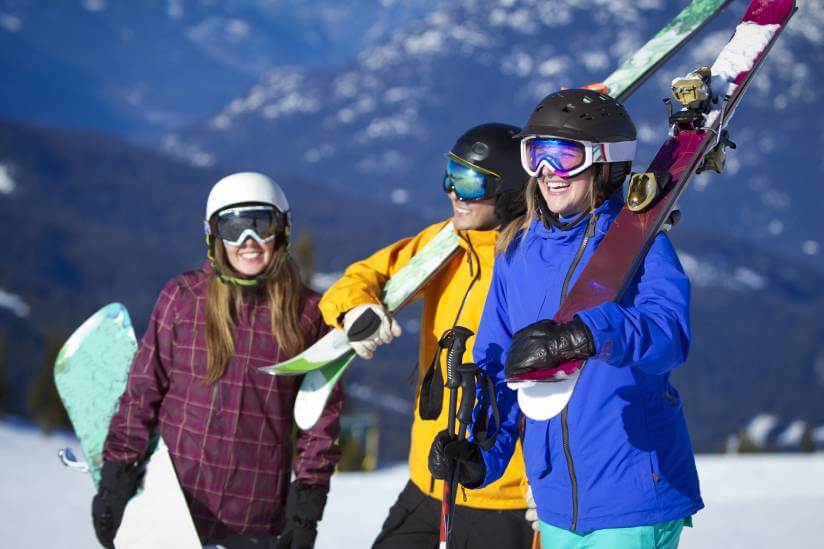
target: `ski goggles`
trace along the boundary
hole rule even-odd
[[[521,161],[523,169],[532,177],[536,177],[544,166],[557,175],[564,178],[571,177],[581,173],[597,162],[604,163],[611,162],[632,161],[635,155],[636,141],[599,143],[539,135],[526,137],[521,140]]]
[[[469,163],[450,152],[447,156],[447,163],[443,181],[443,189],[445,193],[454,192],[459,201],[473,201],[492,197],[496,194],[497,184],[500,179],[499,175]]]
[[[206,234],[219,238],[226,244],[237,247],[241,246],[244,241],[250,237],[262,245],[272,241],[278,234],[282,233],[286,226],[286,215],[272,206],[259,205],[257,206],[246,206],[230,208],[219,212],[205,225]]]

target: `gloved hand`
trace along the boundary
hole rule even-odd
[[[121,523],[126,504],[136,491],[142,474],[142,469],[136,464],[128,464],[110,461],[104,461],[101,471],[101,478],[98,490],[92,501],[92,514],[94,530],[99,542],[108,549],[114,549],[113,542],[117,531]]]
[[[374,332],[366,338],[355,341],[350,341],[350,345],[361,358],[367,359],[371,359],[375,350],[379,345],[390,343],[394,337],[400,336],[402,331],[398,323],[386,310],[382,305],[376,304],[365,304],[354,307],[346,313],[343,320],[344,331],[348,334],[352,326],[355,322],[365,311],[370,310],[378,316],[380,320],[380,324]]]
[[[537,512],[537,508],[530,485],[528,485],[526,496],[527,509],[525,513],[525,518],[530,524],[534,532],[535,531],[539,531],[539,518]]]
[[[514,334],[505,366],[505,377],[509,377],[537,370],[552,368],[564,362],[589,358],[595,354],[594,342],[588,327],[576,316],[571,322],[558,324],[551,320],[541,320],[527,326]]]
[[[313,549],[317,534],[317,522],[321,520],[327,499],[328,488],[323,486],[316,486],[305,484],[301,480],[296,480],[291,484],[286,505],[286,525],[284,530],[273,545],[273,549]]]
[[[478,445],[465,439],[457,440],[455,435],[443,430],[436,436],[430,449],[428,460],[429,469],[434,478],[442,480],[447,480],[452,469],[459,463],[458,482],[467,488],[474,488],[481,485],[486,476],[485,464]]]

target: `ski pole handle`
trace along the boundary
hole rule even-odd
[[[462,362],[465,351],[467,339],[475,333],[462,326],[459,325],[446,332],[442,338],[443,345],[448,347],[446,362],[447,370],[447,378],[444,386],[451,389],[457,389],[461,383],[460,377],[457,369]]]
[[[361,341],[368,338],[380,327],[381,321],[380,317],[371,309],[367,309],[354,321],[347,334],[348,341]]]

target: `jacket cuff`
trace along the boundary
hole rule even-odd
[[[615,357],[616,351],[615,347],[616,337],[615,331],[605,308],[614,305],[613,303],[606,303],[599,306],[580,312],[575,315],[586,325],[590,332],[595,350],[594,358],[612,364],[611,358]]]

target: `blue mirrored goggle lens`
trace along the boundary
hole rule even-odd
[[[557,173],[567,173],[583,165],[586,160],[586,148],[584,144],[576,141],[564,139],[535,137],[526,143],[529,166],[533,172],[537,172],[544,161]]]
[[[461,200],[476,200],[490,197],[493,191],[492,184],[494,177],[480,172],[449,158],[447,161],[447,166],[443,181],[443,186],[444,192],[448,193],[454,190],[456,196]]]
[[[245,231],[252,231],[259,237],[261,241],[268,242],[282,230],[281,223],[281,216],[272,208],[267,209],[241,210],[229,210],[218,215],[216,226],[216,236],[225,242],[240,244],[239,240]]]

